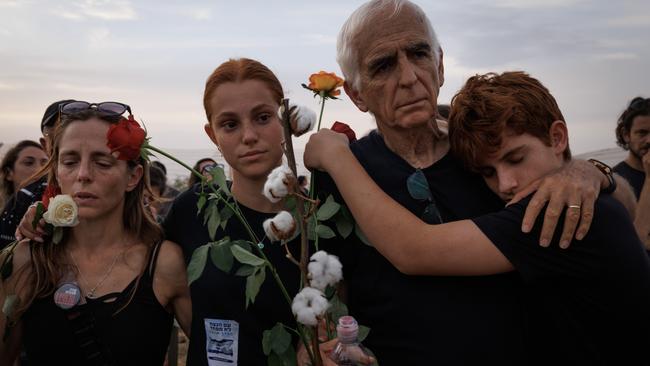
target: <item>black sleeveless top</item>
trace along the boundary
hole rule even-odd
[[[152,284],[156,261],[161,244],[159,243],[152,250],[148,260],[147,268],[139,282],[135,279],[120,293],[112,293],[93,299],[86,298],[86,303],[65,311],[54,304],[53,295],[35,300],[22,317],[23,329],[23,344],[30,365],[162,365],[169,342],[173,315],[165,310],[154,295]],[[131,297],[131,288],[138,286],[132,299],[127,306],[118,312]]]

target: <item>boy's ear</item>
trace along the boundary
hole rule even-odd
[[[552,146],[556,154],[563,154],[568,147],[568,130],[566,125],[564,121],[558,120],[553,122],[550,128],[549,132]]]

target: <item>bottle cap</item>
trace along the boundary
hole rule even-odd
[[[356,320],[351,316],[343,316],[339,318],[337,328],[337,332],[339,339],[343,342],[353,342],[357,340],[358,334],[358,324]]]

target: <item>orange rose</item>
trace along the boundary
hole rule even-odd
[[[310,83],[308,87],[311,90],[317,93],[324,92],[326,97],[334,97],[340,95],[340,91],[339,89],[343,84],[344,80],[333,73],[328,73],[324,71],[320,71],[319,73],[312,74],[309,78]]]

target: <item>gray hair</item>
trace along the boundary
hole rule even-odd
[[[386,8],[392,7],[394,10],[390,17],[397,15],[403,6],[408,6],[416,13],[416,17],[423,21],[426,26],[427,31],[436,63],[439,63],[440,51],[440,45],[432,26],[428,18],[422,9],[417,5],[408,0],[371,0],[361,6],[352,13],[342,27],[337,39],[337,61],[345,78],[352,87],[356,90],[360,90],[360,79],[358,59],[358,51],[353,45],[354,40],[358,35],[368,24],[371,19]]]

